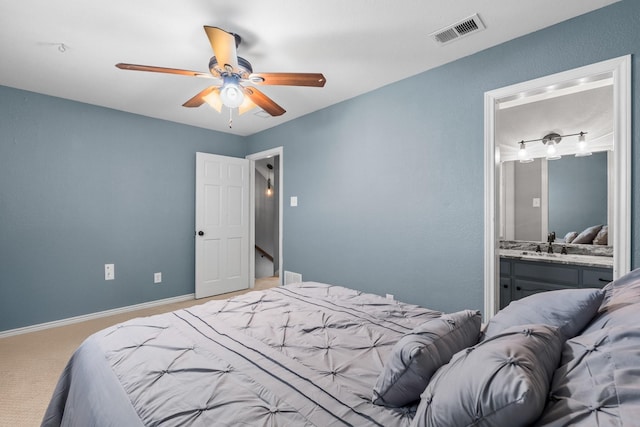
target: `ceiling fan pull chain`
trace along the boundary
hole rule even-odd
[[[233,109],[231,108],[229,108],[229,113],[230,113],[229,117],[229,121],[228,124],[229,128],[232,128],[233,119],[232,115]]]

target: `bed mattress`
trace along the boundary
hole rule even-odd
[[[63,372],[43,421],[44,426],[83,426],[92,425],[137,426],[285,425],[306,426],[409,426],[416,407],[389,408],[372,404],[372,389],[394,344],[405,334],[428,319],[442,316],[439,312],[338,286],[308,282],[269,290],[252,292],[226,300],[214,301],[170,313],[132,320],[106,329],[91,336],[79,347]]]

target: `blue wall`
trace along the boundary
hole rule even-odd
[[[640,2],[627,0],[533,34],[509,42],[249,137],[251,152],[282,145],[284,149],[284,197],[298,196],[299,206],[284,209],[284,269],[302,273],[305,279],[335,283],[382,294],[393,293],[399,299],[446,311],[483,307],[483,96],[486,91],[627,54],[633,54],[633,87],[638,83],[638,54],[640,50]],[[633,142],[638,140],[638,98],[633,99]],[[633,236],[638,232],[638,198],[633,195]],[[634,150],[633,187],[638,188],[639,154]],[[632,264],[638,266],[638,248],[634,245]]]
[[[549,231],[555,231],[557,238],[563,238],[568,232],[575,231],[579,233],[588,227],[601,224],[607,224],[607,152],[599,152],[587,157],[563,156],[560,160],[548,162],[549,202],[548,216],[549,226]]]
[[[194,255],[195,151],[202,151],[244,157],[246,146],[242,138],[8,88],[0,86],[0,331],[194,292]],[[115,263],[115,281],[104,281],[104,263]],[[163,284],[153,285],[153,272],[163,272]]]
[[[626,54],[634,54],[634,88],[638,81],[640,1],[628,0],[479,53],[246,138],[241,138],[0,87],[0,330],[9,329],[193,292],[193,163],[196,150],[238,156],[284,145],[284,197],[299,196],[299,207],[284,207],[284,269],[302,273],[304,278],[349,286],[371,292],[396,294],[396,298],[447,311],[483,307],[483,97],[485,91]],[[103,264],[116,263],[116,281],[103,281]],[[638,188],[639,155],[634,149],[633,188]],[[149,285],[154,271],[163,271],[163,286]],[[633,198],[633,236],[637,231],[638,197]],[[634,98],[634,143],[638,134],[638,100]],[[633,247],[633,266],[638,265],[638,247]]]

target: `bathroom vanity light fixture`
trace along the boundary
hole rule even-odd
[[[561,155],[558,153],[557,146],[562,140],[562,139],[567,137],[578,136],[578,148],[575,156],[579,157],[592,155],[587,146],[586,137],[587,132],[581,131],[581,132],[563,135],[561,135],[552,132],[539,139],[525,140],[518,142],[519,146],[518,157],[521,163],[527,163],[533,161],[533,157],[526,151],[526,144],[533,142],[542,142],[546,147],[546,156],[547,160],[556,160],[561,158]]]

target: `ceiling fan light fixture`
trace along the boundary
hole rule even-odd
[[[209,105],[216,110],[216,111],[221,112],[223,104],[218,91],[216,90],[215,90],[203,97],[203,100]]]
[[[261,73],[253,76],[253,70],[249,61],[237,55],[237,49],[241,42],[241,38],[238,34],[228,32],[220,28],[205,25],[204,29],[214,54],[209,61],[209,74],[197,71],[135,64],[117,63],[116,67],[120,69],[142,71],[200,77],[215,80],[212,85],[204,89],[183,104],[184,107],[195,108],[207,103],[220,112],[223,105],[229,108],[230,117],[229,128],[232,123],[233,109],[238,109],[238,113],[243,114],[257,106],[271,117],[281,116],[287,111],[256,87],[252,88],[242,85],[248,83],[266,85],[323,87],[326,81],[322,73]],[[62,48],[67,49],[66,45],[59,44]]]
[[[238,82],[238,77],[234,76],[225,76],[223,85],[220,91],[220,97],[223,104],[229,108],[237,108],[243,103],[244,99],[244,95],[242,90]]]

